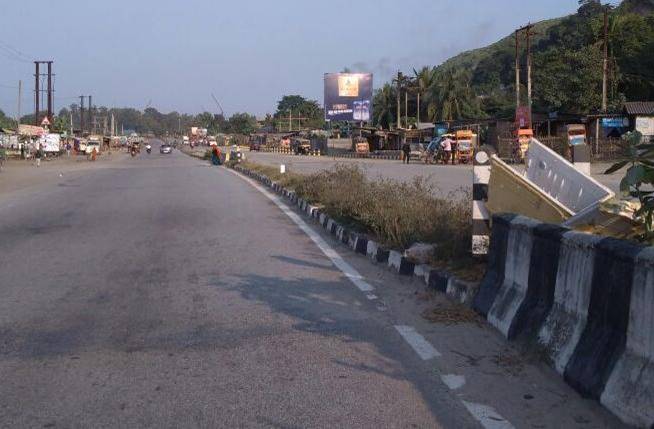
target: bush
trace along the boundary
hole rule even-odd
[[[471,216],[471,198],[468,192],[459,191],[450,195],[446,198],[435,198],[433,186],[420,177],[409,183],[386,179],[371,181],[367,179],[363,171],[357,165],[338,165],[332,169],[306,176],[296,182],[294,187],[298,195],[312,202],[321,204],[329,215],[375,235],[382,244],[393,248],[404,249],[416,242],[436,243],[437,247],[437,258],[442,259],[450,259],[469,255],[472,223]]]

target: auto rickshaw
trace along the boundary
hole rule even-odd
[[[353,142],[352,144],[354,152],[359,156],[366,156],[369,154],[370,150],[369,144],[367,139],[359,136],[360,137],[355,137],[353,138]]]
[[[455,134],[456,150],[456,158],[459,163],[467,164],[472,161],[472,158],[474,154],[474,148],[475,144],[476,136],[471,130],[458,130]]]
[[[291,140],[291,144],[292,152],[296,155],[309,155],[311,148],[311,144],[309,139],[298,137],[296,137]]]
[[[533,130],[529,128],[522,128],[517,130],[516,134],[516,138],[514,142],[514,146],[512,151],[512,155],[514,163],[520,163],[524,162],[529,145],[529,144],[533,137]]]

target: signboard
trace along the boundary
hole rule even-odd
[[[324,107],[326,120],[366,122],[371,121],[372,117],[372,97],[373,93],[372,74],[368,73],[328,73],[324,75]]]
[[[601,123],[603,128],[625,128],[629,126],[629,122],[628,118],[624,117],[613,117],[611,118],[602,118]]]
[[[635,117],[635,130],[641,132],[645,136],[654,136],[654,117]]]
[[[44,152],[60,152],[60,143],[61,139],[59,134],[47,134],[40,138],[39,143],[41,147]]]
[[[529,108],[525,106],[521,106],[516,109],[515,118],[516,125],[518,129],[526,128],[530,127],[531,124]]]

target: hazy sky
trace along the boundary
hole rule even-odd
[[[18,79],[24,82],[23,112],[33,111],[33,64],[24,61],[53,59],[56,76],[56,110],[71,103],[81,94],[92,94],[95,105],[145,107],[149,102],[163,112],[175,110],[190,113],[216,109],[210,94],[215,93],[228,115],[238,111],[248,111],[260,115],[275,110],[276,103],[283,94],[301,94],[322,102],[323,74],[349,67],[355,71],[373,71],[376,88],[399,69],[407,71],[423,65],[436,65],[458,52],[490,44],[527,22],[569,14],[577,9],[577,0],[279,0],[272,1],[224,0],[3,0],[0,27],[0,108],[8,114],[15,115]]]

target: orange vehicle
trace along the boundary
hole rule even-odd
[[[524,161],[530,142],[533,137],[533,130],[529,128],[523,128],[517,130],[513,150],[513,161],[516,163],[520,163]]]
[[[477,135],[470,130],[459,130],[455,132],[456,154],[456,159],[458,163],[462,163],[466,164],[471,162],[476,144]]]
[[[363,137],[357,137],[353,138],[353,149],[357,155],[367,155],[370,151],[370,149],[369,144],[367,139]]]

